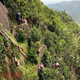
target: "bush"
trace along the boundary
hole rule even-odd
[[[40,41],[41,37],[41,34],[40,33],[36,27],[35,27],[31,29],[30,32],[30,37],[33,42]]]
[[[34,43],[32,43],[30,49],[29,50],[28,59],[33,65],[33,63],[37,64],[39,59],[37,53],[37,47],[34,46]]]
[[[51,51],[52,52],[52,50],[56,49],[57,46],[56,45],[57,45],[57,35],[54,32],[53,33],[49,31],[46,34],[44,38],[44,44],[46,45],[49,51]],[[53,49],[51,50],[51,49]],[[52,47],[52,48],[51,47]]]
[[[18,34],[17,37],[17,41],[23,43],[26,39],[26,35],[25,35],[23,30],[21,29],[20,29]]]
[[[40,69],[39,76],[39,80],[53,80],[53,75],[51,71],[52,70],[48,68],[44,69],[44,67],[41,71]]]
[[[64,69],[64,75],[66,80],[72,79],[71,78],[71,74],[69,68],[66,66]]]
[[[20,66],[20,70],[22,73],[22,80],[38,80],[38,76],[36,68],[38,67],[35,65],[33,65],[33,66],[29,63],[28,62],[26,66]]]
[[[45,67],[51,67],[52,58],[51,57],[50,53],[46,50],[44,50],[44,54],[42,55],[42,59],[41,60]]]

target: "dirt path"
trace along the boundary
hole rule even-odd
[[[77,80],[76,76],[75,78],[76,75],[74,70],[72,66],[71,68],[71,72],[73,73],[72,79],[73,78],[72,80]]]
[[[40,65],[41,61],[42,53],[43,55],[44,51],[43,44],[39,49],[40,51],[39,56],[39,60],[38,65]]]
[[[9,76],[8,79],[9,80],[13,80],[11,79],[11,75],[10,72],[11,74],[9,63],[8,57],[6,55],[5,59],[7,71],[8,72],[7,75]],[[5,74],[5,73],[4,72],[4,74]]]

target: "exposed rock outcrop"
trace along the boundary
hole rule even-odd
[[[4,5],[0,2],[0,23],[2,23],[4,28],[8,30],[9,31],[10,30],[8,18],[7,13],[8,15],[8,11]]]

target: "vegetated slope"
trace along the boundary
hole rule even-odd
[[[63,11],[64,11],[69,15],[79,24],[80,24],[80,13],[79,15],[80,11],[80,1],[71,1],[69,2],[62,2],[55,4],[48,5],[48,7],[56,10]]]
[[[8,15],[8,11],[4,5],[0,2],[0,23],[2,23],[5,29],[6,28],[8,31],[10,29],[9,26],[8,16],[6,15]]]
[[[21,64],[25,65],[24,62],[24,60],[25,56],[23,54],[22,47],[20,46],[12,40],[10,36],[5,32],[5,28],[3,28],[0,24],[0,79],[5,79],[12,80],[12,76],[14,76],[13,80],[14,79],[15,80],[16,79],[15,75],[20,75],[18,74],[22,75],[19,69],[19,68]],[[17,77],[18,80],[22,79],[21,78],[21,76]]]
[[[50,9],[44,5],[43,4],[40,0],[18,0],[7,0],[6,5],[6,6],[9,11],[9,18],[12,22],[13,24],[9,24],[14,27],[11,29],[14,30],[16,34],[14,37],[11,37],[13,33],[11,35],[10,33],[5,31],[5,33],[9,33],[10,38],[8,42],[9,46],[8,44],[9,47],[6,46],[7,42],[4,40],[6,40],[2,34],[1,33],[0,40],[1,40],[0,43],[2,44],[0,48],[1,48],[0,50],[2,51],[0,55],[4,54],[4,52],[7,53],[4,57],[3,60],[4,58],[8,59],[5,56],[10,57],[8,58],[12,65],[11,64],[9,68],[7,65],[7,71],[6,70],[5,68],[0,66],[2,71],[3,68],[5,70],[5,72],[9,71],[10,73],[19,72],[23,75],[20,77],[21,76],[16,77],[19,79],[28,80],[66,80],[77,80],[80,75],[79,73],[78,75],[78,69],[76,72],[76,69],[80,67],[80,36],[80,27],[73,21],[71,17],[70,17],[64,12],[61,13],[54,10]],[[18,10],[22,15],[22,16],[25,15],[25,16],[28,21],[28,27],[27,25],[23,26],[24,24],[21,23],[21,25],[15,25],[17,23],[16,18],[16,14]],[[19,48],[12,44],[13,38],[15,39],[16,43],[17,43],[23,47],[23,50],[20,50],[26,53],[26,57],[23,58],[19,53],[21,53],[19,49]],[[23,62],[18,65],[14,62],[12,60],[13,56],[15,58],[16,55],[16,58]],[[40,26],[38,26],[37,21],[40,17]],[[55,66],[56,61],[57,62],[59,63],[59,66]],[[14,77],[12,76],[13,79],[16,80]],[[45,30],[45,25],[47,26]],[[14,23],[15,26],[13,26]],[[11,55],[15,54],[14,55],[14,56]],[[25,65],[23,64],[24,62],[25,64]],[[9,70],[13,71],[11,72]],[[29,30],[24,30],[27,29]],[[6,49],[9,48],[8,50]],[[4,72],[3,70],[2,73]],[[24,60],[25,58],[25,62]],[[5,48],[2,48],[3,47]],[[3,50],[4,49],[6,50]],[[1,60],[2,62],[2,59]],[[4,62],[3,63],[4,65]],[[1,77],[2,79],[2,76]],[[5,79],[5,76],[4,77]]]

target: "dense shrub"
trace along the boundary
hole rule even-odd
[[[35,27],[33,27],[30,31],[30,37],[33,42],[40,41],[41,37],[40,31]]]
[[[52,58],[49,52],[45,49],[43,55],[42,54],[42,59],[41,60],[45,67],[51,67],[52,62]]]
[[[66,80],[71,79],[71,74],[69,68],[66,66],[64,69],[64,74],[63,74]]]
[[[59,19],[52,15],[51,14],[51,19],[53,19],[51,24],[49,24],[48,29],[52,32],[56,32],[54,33],[59,34],[59,30],[61,26],[60,21]]]
[[[46,68],[46,70],[44,67],[43,69],[39,71],[39,80],[53,80],[53,76],[52,72],[50,68]]]
[[[17,41],[22,43],[26,40],[26,36],[23,30],[21,29],[20,29],[18,34],[17,37]]]
[[[0,80],[3,76],[3,66],[4,68],[3,60],[5,57],[5,56],[7,49],[5,45],[6,40],[1,34],[0,36]]]
[[[22,79],[25,80],[38,80],[38,77],[39,79],[37,72],[37,68],[36,70],[37,66],[36,65],[32,65],[29,63],[27,63],[26,67],[22,66],[20,66],[20,70],[22,73]]]
[[[56,49],[57,45],[57,38],[58,38],[56,34],[53,32],[48,31],[45,35],[44,39],[44,43],[47,47],[50,52],[51,52]]]
[[[28,59],[33,65],[33,63],[37,64],[39,59],[38,57],[37,50],[37,46],[36,48],[33,41],[31,44],[30,50],[29,48]]]

